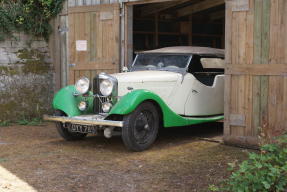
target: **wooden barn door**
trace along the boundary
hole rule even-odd
[[[224,134],[225,142],[242,145],[255,146],[262,142],[287,131],[287,63],[287,19],[286,15],[287,9],[287,1],[283,0],[226,0],[226,57],[225,102],[225,123]]]
[[[83,76],[85,76],[91,79],[97,74],[101,72],[113,73],[119,71],[119,61],[120,63],[119,54],[119,11],[120,9],[119,4],[111,4],[107,5],[85,6],[69,8],[69,79],[69,84],[74,84],[77,79]]]

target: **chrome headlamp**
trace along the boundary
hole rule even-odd
[[[113,86],[114,88],[113,82],[109,79],[103,79],[100,83],[100,92],[103,96],[107,96],[111,95],[111,94],[113,90]]]
[[[75,83],[75,87],[76,91],[80,94],[86,94],[89,90],[90,86],[90,82],[88,78],[84,77],[80,79]]]
[[[104,96],[108,96],[113,95],[111,94],[115,91],[117,83],[117,80],[113,77],[104,73],[101,73],[99,76],[100,81],[99,88],[100,93]]]

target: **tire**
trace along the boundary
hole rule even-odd
[[[57,122],[56,123],[56,127],[58,132],[65,140],[70,141],[81,140],[85,138],[87,134],[83,133],[76,133],[70,132],[66,127],[65,129],[63,123]],[[67,116],[64,112],[57,110],[54,115],[57,116]]]
[[[124,116],[123,120],[122,135],[122,139],[125,145],[129,150],[138,152],[141,151],[148,149],[154,142],[157,136],[159,127],[159,113],[156,107],[153,103],[149,102],[145,102],[141,104],[133,111],[133,112],[125,116]]]

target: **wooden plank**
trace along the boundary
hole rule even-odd
[[[268,64],[255,64],[249,65],[251,64],[235,65],[229,65],[231,64],[227,65],[225,73],[227,74],[238,75],[264,75],[271,76],[269,75],[276,76],[287,76],[287,65],[285,64],[276,64],[272,65]]]
[[[226,13],[225,19],[226,17],[225,24],[225,50],[225,58],[226,66],[227,66],[231,63],[232,51],[231,53],[232,41],[231,30],[232,24],[232,20],[231,1],[226,1],[226,7],[225,9]],[[230,129],[230,118],[231,96],[231,89],[232,91],[231,82],[231,75],[226,75],[225,78],[224,100],[224,134],[225,136],[229,136],[231,134]]]
[[[283,87],[283,106],[282,106],[284,110],[284,113],[282,113],[283,116],[281,122],[282,120],[282,123],[284,127],[285,133],[287,130],[287,126],[286,128],[287,122],[287,115],[286,111],[287,107],[287,77],[284,77],[283,80],[283,84],[284,82]]]
[[[238,54],[237,63],[234,63],[235,64],[239,64],[241,65],[246,63],[246,43],[247,25],[247,13],[245,12],[239,12],[237,13],[238,21],[238,26],[239,26],[237,34],[238,35],[237,40],[238,38],[238,50],[237,48]],[[233,14],[235,14],[234,12]]]
[[[133,5],[137,5],[141,4],[140,5],[144,4],[157,3],[161,3],[166,2],[173,1],[175,0],[130,0],[124,3],[129,6]]]
[[[188,18],[188,30],[189,28],[188,33],[188,45],[191,46],[192,46],[192,30],[193,32],[192,23],[192,16],[191,14]]]
[[[281,15],[279,16],[281,16],[281,20],[282,26],[280,30],[281,31],[282,31],[281,35],[279,36],[283,38],[280,45],[282,45],[279,47],[282,53],[283,57],[282,61],[286,64],[287,64],[287,36],[286,38],[287,30],[287,19],[286,15],[287,9],[287,1],[283,0],[279,1],[281,2],[281,6],[279,7],[282,7]]]
[[[225,14],[225,10],[222,10],[218,11],[210,13],[209,17],[211,21],[218,20],[219,19],[223,19],[224,18],[226,13]]]
[[[253,63],[256,64],[261,64],[262,62],[261,57],[262,39],[262,15],[263,1],[261,0],[255,0],[254,15],[254,58]]]
[[[230,135],[230,115],[231,99],[231,75],[225,75],[225,81],[224,98],[224,135]]]
[[[231,9],[232,3],[231,1],[226,1],[226,5],[225,12],[226,10],[225,21],[225,61],[226,65],[227,65],[231,64],[232,48],[232,35],[231,37],[232,31],[231,32],[232,26],[232,13]]]
[[[114,7],[116,7],[120,5],[117,3],[115,4],[104,4],[93,6],[78,6],[69,8],[69,12],[68,12],[69,14],[74,13],[81,13],[94,12],[105,11],[109,11]]]
[[[125,39],[124,46],[124,54],[121,54],[125,56],[124,60],[124,66],[129,67],[127,66],[131,66],[133,59],[133,6],[125,6],[125,27],[124,32],[125,34],[124,39]]]
[[[145,16],[154,14],[165,10],[181,4],[188,2],[190,2],[190,0],[179,0],[175,1],[167,2],[163,4],[150,4],[146,6],[143,6],[139,11],[141,12],[141,16]]]
[[[256,136],[234,136],[224,135],[224,143],[229,145],[233,145],[243,147],[258,149],[259,148],[258,141],[258,137]]]
[[[59,40],[60,45],[61,63],[61,87],[63,87],[67,86],[68,82],[67,84],[68,77],[67,79],[68,70],[67,65],[68,67],[68,59],[67,46],[68,48],[67,39],[67,32],[60,32],[60,42]],[[60,27],[64,29],[68,27],[67,25],[67,21],[68,17],[66,16],[60,16]]]
[[[155,26],[155,37],[154,35],[155,41],[154,40],[155,44],[154,46],[157,48],[159,47],[159,15],[157,14],[155,14],[155,24],[154,22]]]
[[[250,11],[247,12],[246,19],[247,24],[246,25],[246,60],[246,64],[251,64],[253,63],[253,59],[254,41],[254,0],[249,0],[249,5]]]
[[[69,23],[69,42],[68,40],[69,46],[69,61],[68,59],[69,71],[68,80],[69,84],[74,84],[74,74],[73,67],[70,66],[70,64],[75,64],[75,53],[76,55],[75,46],[75,15],[70,13],[68,21]]]
[[[254,15],[254,58],[253,63],[256,64],[261,64],[262,62],[261,56],[262,42],[262,17],[263,1],[259,0],[255,0]],[[253,113],[252,117],[253,121],[253,129],[257,134],[257,130],[260,129],[261,125],[261,82],[260,77],[254,75],[253,80]]]
[[[258,135],[258,132],[260,128],[260,93],[260,77],[258,76],[253,76],[252,81],[253,86],[252,89],[252,99],[253,103],[252,112],[252,135]]]
[[[270,35],[269,37],[270,31],[270,1],[263,1],[263,5],[262,26],[262,47],[261,51],[262,61],[263,64],[268,64],[269,62],[269,49]],[[260,117],[262,130],[264,130],[268,129],[269,124],[268,107],[268,97],[269,77],[267,76],[261,76],[260,79],[260,107]]]
[[[284,118],[284,111],[286,111],[286,108],[284,108],[284,77],[276,76],[271,76],[269,82],[269,88],[268,93],[269,91],[268,104],[268,115],[269,119],[268,130],[267,132],[270,133],[267,135],[277,135],[282,134],[286,124],[284,124],[285,119]]]
[[[189,15],[205,10],[216,6],[223,5],[225,2],[225,0],[204,0],[199,3],[194,4],[177,10],[176,13],[177,17],[181,17]]]
[[[232,43],[231,52],[232,56],[231,59],[231,63],[235,65],[238,64],[238,43],[239,43],[238,39],[239,35],[238,33],[240,33],[239,29],[239,25],[238,21],[239,17],[237,16],[239,16],[239,12],[232,12]]]
[[[252,76],[249,75],[245,77],[245,92],[244,107],[246,107],[245,110],[246,123],[245,134],[247,136],[255,136],[252,130],[252,113],[253,99],[252,101],[253,95],[253,87]]]
[[[89,31],[90,37],[90,61],[96,61],[97,51],[96,44],[97,46],[97,39],[96,37],[98,36],[98,32],[97,27],[98,29],[97,23],[98,25],[97,20],[97,13],[90,13],[91,20],[89,21],[91,22],[90,25],[90,33]]]

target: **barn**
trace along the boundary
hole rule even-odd
[[[55,30],[50,42],[56,73],[56,89],[75,82],[81,76],[92,78],[97,74],[103,71],[109,73],[118,72],[125,66],[129,66],[133,60],[134,52],[169,46],[177,46],[186,45],[225,48],[225,112],[224,127],[224,139],[225,143],[252,147],[256,147],[262,140],[271,138],[287,131],[287,45],[287,18],[284,14],[287,10],[287,2],[283,0],[68,0],[62,12],[53,22]]]

